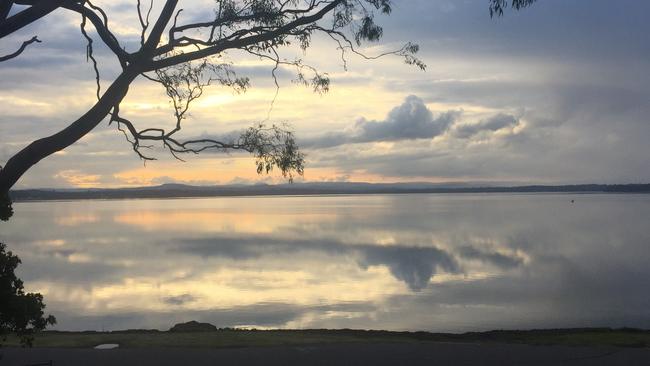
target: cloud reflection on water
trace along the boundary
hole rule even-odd
[[[231,198],[199,200],[60,202],[19,204],[16,217],[1,227],[0,238],[24,259],[21,274],[30,290],[44,292],[48,309],[60,319],[60,329],[111,329],[145,327],[167,328],[175,322],[195,319],[223,326],[387,328],[391,329],[472,330],[495,328],[566,326],[650,326],[648,269],[650,236],[642,219],[650,214],[650,197],[631,195],[584,195],[572,206],[564,195],[407,195],[403,196]]]
[[[236,260],[255,259],[279,255],[299,258],[301,252],[314,252],[325,253],[339,257],[353,257],[363,269],[372,266],[386,266],[395,278],[406,283],[412,290],[417,291],[421,290],[427,286],[438,269],[450,273],[460,273],[460,267],[454,256],[444,250],[433,247],[397,246],[387,246],[363,244],[345,244],[340,242],[307,240],[283,240],[268,238],[257,238],[215,237],[199,239],[181,239],[172,245],[172,251],[179,254],[193,253],[202,257],[217,256]]]

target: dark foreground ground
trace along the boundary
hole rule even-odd
[[[460,334],[421,332],[400,332],[377,330],[354,330],[350,329],[332,330],[323,329],[307,330],[289,330],[219,329],[208,324],[212,328],[207,331],[187,330],[179,331],[133,330],[102,332],[89,331],[79,332],[46,331],[38,334],[34,340],[34,348],[92,348],[96,345],[110,343],[119,344],[121,348],[230,348],[280,346],[297,346],[320,345],[335,343],[420,343],[424,342],[445,343],[493,343],[568,346],[605,347],[650,348],[650,330],[597,328],[526,330],[499,330],[484,332],[473,332]],[[11,336],[3,343],[7,346],[19,347],[19,340]]]
[[[409,343],[349,343],[314,345],[208,349],[166,348],[144,348],[101,350],[70,348],[35,348],[31,349],[7,348],[0,350],[4,355],[0,365],[49,365],[50,359],[53,366],[118,365],[130,366],[149,365],[163,366],[170,365],[236,365],[241,366],[256,365],[271,366],[302,365],[497,365],[641,365],[650,365],[650,348],[551,346],[538,346],[518,344],[413,342]]]
[[[140,330],[105,332],[63,332],[51,331],[38,334],[31,349],[22,349],[14,336],[5,341],[6,348],[0,348],[0,365],[52,365],[58,366],[75,365],[236,365],[283,365],[532,365],[639,365],[650,366],[650,331],[630,329],[570,329],[515,331],[497,331],[461,334],[348,330],[241,330],[215,328],[209,331],[154,331]],[[94,346],[108,343],[119,344],[119,349],[95,351]]]

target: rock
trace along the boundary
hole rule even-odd
[[[209,332],[216,331],[217,327],[211,324],[207,323],[200,323],[196,321],[188,321],[190,322],[176,324],[168,331],[173,332]]]
[[[106,350],[118,348],[119,346],[119,344],[102,344],[95,346],[94,349],[102,350]]]

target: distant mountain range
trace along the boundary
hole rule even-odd
[[[650,184],[630,184],[608,185],[601,184],[502,186],[474,186],[467,184],[399,183],[380,184],[366,183],[347,183],[343,182],[325,183],[302,183],[271,185],[262,184],[253,185],[196,186],[180,184],[164,184],[159,186],[130,188],[102,189],[37,189],[15,190],[11,192],[11,196],[14,201],[100,199],[180,198],[201,197],[236,196],[285,195],[321,195],[374,194],[445,193],[650,193]]]

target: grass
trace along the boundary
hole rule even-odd
[[[460,336],[476,341],[510,343],[519,343],[535,345],[554,345],[577,346],[604,346],[627,347],[637,347],[641,348],[650,347],[650,331],[627,328],[620,329],[598,328],[588,328],[584,329],[557,329],[522,331],[495,331],[480,333],[468,333]]]
[[[650,331],[630,329],[572,329],[513,331],[495,331],[476,333],[453,334],[420,332],[404,332],[345,330],[249,330],[222,329],[210,332],[194,332],[190,333],[137,330],[133,331],[99,332],[70,332],[48,331],[37,334],[33,347],[91,348],[99,344],[116,343],[125,348],[156,348],[171,347],[204,348],[255,347],[266,346],[327,344],[325,343],[422,342],[509,343],[540,345],[597,346],[633,347],[650,347]],[[18,340],[14,337],[8,337],[5,346],[19,346]]]

